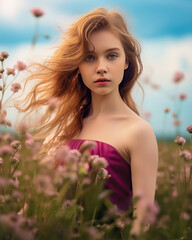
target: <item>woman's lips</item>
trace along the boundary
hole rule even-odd
[[[98,82],[110,82],[110,80],[105,78],[99,78],[101,79],[97,79],[95,82],[95,83]]]
[[[95,83],[99,85],[105,85],[109,83],[111,81],[108,80],[106,81],[96,81]]]

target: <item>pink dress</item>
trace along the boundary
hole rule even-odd
[[[114,204],[116,204],[119,209],[123,210],[127,210],[131,207],[132,201],[132,191],[131,170],[131,166],[125,161],[117,150],[112,146],[110,144],[95,140],[89,140],[96,142],[97,145],[95,149],[91,150],[91,154],[106,158],[109,164],[107,168],[106,168],[111,176],[106,182],[105,185],[106,188],[113,190],[113,191],[109,196],[110,201]],[[83,142],[89,139],[70,139],[67,144],[71,149],[75,149],[79,150],[80,147]]]

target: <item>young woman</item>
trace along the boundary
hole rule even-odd
[[[136,105],[133,100],[131,95],[132,89],[142,71],[142,65],[140,57],[140,48],[139,44],[128,31],[125,20],[119,13],[102,8],[98,8],[84,15],[70,27],[64,35],[64,38],[52,56],[43,64],[38,66],[37,72],[31,75],[28,80],[36,79],[36,84],[29,94],[26,100],[28,104],[24,111],[30,110],[32,111],[42,106],[46,106],[50,99],[57,99],[58,104],[55,112],[46,111],[40,120],[38,131],[38,135],[43,138],[48,137],[45,146],[47,150],[59,144],[67,144],[73,149],[78,149],[84,140],[91,140],[97,142],[97,147],[91,153],[106,157],[109,163],[108,171],[112,175],[107,183],[107,187],[111,188],[114,192],[110,199],[121,209],[125,210],[130,207],[132,198],[142,191],[144,198],[150,203],[154,202],[158,161],[158,151],[156,139],[154,133],[150,124],[140,117]],[[142,204],[138,202],[134,213],[137,218],[134,222],[132,230],[133,234],[137,234],[140,230],[141,223],[145,215],[145,210]]]

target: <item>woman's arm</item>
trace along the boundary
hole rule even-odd
[[[154,203],[156,185],[156,181],[158,164],[158,148],[156,138],[154,134],[153,130],[150,124],[144,120],[140,120],[136,125],[133,130],[131,136],[132,134],[131,144],[129,140],[129,149],[131,160],[132,185],[133,189],[133,198],[137,195],[142,192],[143,194],[143,200],[139,201],[135,204],[135,208],[133,215],[137,217],[134,221],[131,233],[137,235],[141,232],[141,225],[145,217],[145,208],[143,203],[146,202],[150,204]],[[148,229],[150,225],[148,223],[144,226],[144,230]]]

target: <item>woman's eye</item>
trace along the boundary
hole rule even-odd
[[[88,55],[90,56],[87,56],[85,60],[87,61],[91,61],[95,59],[94,58],[92,55]]]
[[[108,57],[110,59],[114,59],[118,56],[115,54],[109,54]]]

